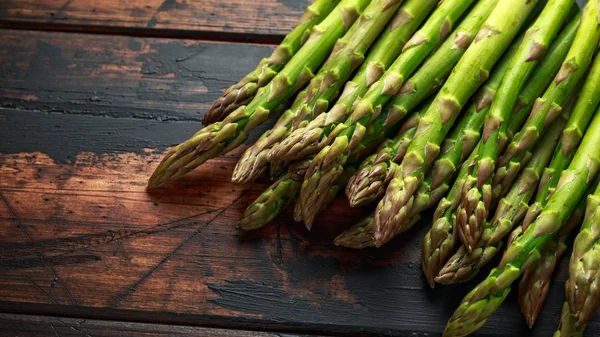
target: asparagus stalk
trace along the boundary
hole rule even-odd
[[[340,0],[316,0],[313,4],[307,7],[295,28],[289,33],[269,57],[262,60],[255,70],[246,75],[242,80],[226,89],[224,92],[205,113],[202,122],[206,125],[219,121],[221,121],[240,106],[249,103],[254,97],[258,89],[268,84],[271,80],[299,50],[307,39],[310,32],[313,27],[321,22],[333,9],[338,4]]]
[[[566,301],[563,305],[561,313],[561,318],[558,329],[554,334],[553,337],[583,337],[583,333],[585,329],[585,325],[581,326],[576,326],[575,319],[571,313],[569,306]]]
[[[490,77],[474,96],[471,103],[462,116],[448,137],[442,142],[440,154],[432,165],[432,169],[427,172],[425,177],[418,189],[413,203],[407,213],[411,217],[433,206],[444,196],[450,187],[450,182],[454,177],[461,163],[470,155],[480,139],[480,132],[492,101],[511,60],[521,42],[521,38],[515,40],[493,69]]]
[[[373,247],[372,234],[372,225],[373,213],[361,220],[353,226],[345,231],[334,239],[334,245],[339,246],[355,249],[362,249],[366,248]]]
[[[149,187],[157,187],[162,185],[168,180],[182,175],[192,170],[207,160],[228,152],[240,145],[247,139],[249,132],[268,118],[271,112],[308,83],[334,46],[335,42],[351,25],[368,4],[369,0],[342,0],[331,13],[319,24],[313,27],[310,35],[304,45],[298,52],[273,79],[269,84],[260,90],[252,101],[248,105],[240,107],[221,122],[214,123],[197,132],[192,138],[170,150],[156,169],[149,181]]]
[[[381,78],[371,85],[364,98],[355,104],[350,111],[345,104],[337,104],[329,112],[318,116],[304,128],[297,129],[270,151],[270,159],[287,160],[299,159],[311,154],[316,153],[332,142],[341,131],[349,127],[352,129],[348,131],[351,135],[357,127],[358,120],[370,120],[365,116],[375,114],[375,110],[381,111],[383,105],[400,90],[405,78],[411,75],[440,42],[444,40],[451,31],[453,26],[474,0],[444,0],[423,25],[403,47],[403,51]],[[366,130],[364,125],[358,124],[357,132],[362,136]],[[371,110],[366,108],[371,103]],[[348,117],[347,123],[343,122]]]
[[[383,198],[378,205],[374,222],[374,237],[377,247],[389,241],[406,216],[414,201],[414,194],[423,180],[425,172],[440,152],[440,145],[467,101],[480,85],[487,79],[489,72],[513,39],[537,1],[507,0],[498,2],[479,32],[475,40],[466,51],[425,115],[420,119],[417,133],[402,162],[398,173],[390,183]],[[505,20],[508,15],[513,20]]]
[[[493,8],[496,1],[480,1],[452,34],[442,45],[403,86],[399,93],[390,104],[384,106],[382,113],[373,122],[370,127],[372,133],[377,133],[394,125],[410,112],[429,95],[437,90],[458,61]],[[347,194],[352,207],[361,206],[381,198],[395,170],[402,159],[405,151],[413,132],[409,135],[398,136],[388,142],[391,146],[382,148],[374,165],[365,165],[354,180],[348,184]],[[478,97],[478,105],[469,108],[469,115],[485,115],[484,108],[488,105],[486,100],[493,92],[491,85],[501,80],[500,66],[498,71],[494,70],[494,74],[486,84],[490,91],[482,90]],[[460,139],[465,142],[465,152],[470,152],[472,148],[471,136],[469,132],[467,137],[457,130],[449,138],[456,140]],[[449,149],[448,141],[443,148]],[[456,145],[462,147],[462,141]],[[398,157],[398,150],[403,150]]]
[[[519,302],[522,314],[523,314],[529,327],[532,328],[540,312],[549,290],[551,279],[557,264],[567,247],[568,241],[571,234],[574,229],[581,225],[585,211],[585,203],[581,200],[559,235],[551,240],[540,259],[535,265],[525,271],[519,284]]]
[[[281,213],[293,198],[295,198],[300,188],[301,182],[296,182],[286,173],[276,181],[264,192],[247,208],[239,222],[236,228],[247,231],[259,229],[272,221],[275,217]]]
[[[433,288],[435,284],[435,278],[438,274],[438,272],[447,260],[456,245],[458,240],[454,224],[455,220],[455,211],[457,204],[456,194],[460,187],[455,182],[449,191],[446,197],[442,198],[439,203],[434,212],[432,228],[425,236],[422,243],[422,270],[430,286]],[[476,151],[474,150],[460,168],[458,175],[457,180],[468,175],[473,166],[476,159]]]
[[[357,105],[346,123],[338,125],[335,130],[342,130],[329,147],[329,145],[322,149],[313,162],[308,172],[314,175],[307,177],[306,181],[301,190],[301,199],[314,204],[309,204],[308,209],[317,209],[321,207],[322,201],[320,197],[329,185],[322,182],[331,180],[330,174],[335,174],[336,169],[344,165],[350,152],[361,143],[363,136],[367,131],[366,127],[370,122],[381,110],[381,105],[387,101],[376,98],[374,102],[369,100],[375,97],[387,97],[379,92],[376,85],[387,83],[389,78],[403,79],[404,75],[397,77],[398,73],[389,70],[387,75],[375,85],[376,89],[370,88],[366,96]],[[474,8],[466,25],[469,33],[473,34],[489,14],[493,8],[495,1],[482,1]],[[384,132],[395,124],[402,117],[397,115],[390,120],[389,116],[382,115],[371,125],[372,133],[377,134]],[[415,104],[415,98],[423,96],[418,95],[414,96],[405,96],[404,109],[400,110],[388,110],[397,114],[401,111],[410,111],[411,105]],[[375,107],[378,113],[373,114],[370,108],[361,112],[361,102],[370,102],[363,106]],[[414,59],[411,53],[406,53],[409,62]],[[402,54],[398,60],[403,60]],[[467,36],[461,33],[461,37]],[[331,133],[330,138],[335,134]],[[372,93],[377,93],[374,97]],[[370,113],[365,113],[368,109]],[[463,45],[463,49],[467,46]],[[421,88],[426,90],[429,88]]]
[[[462,336],[472,333],[484,325],[487,319],[500,305],[509,293],[511,285],[527,267],[539,260],[540,253],[565,223],[580,199],[585,193],[587,185],[594,180],[600,167],[600,114],[596,114],[577,151],[568,169],[562,172],[558,185],[544,209],[537,218],[518,239],[509,246],[498,267],[490,272],[489,276],[466,296],[461,304],[449,321],[443,336]],[[591,1],[586,4],[578,34],[592,34],[596,31],[598,24],[598,1]],[[596,47],[595,43],[592,48]]]
[[[400,53],[404,44],[417,29],[438,1],[434,0],[407,0],[398,10],[386,29],[368,53],[366,60],[362,63],[361,67],[350,81],[345,84],[344,89],[339,99],[336,103],[337,109],[343,108],[350,110],[356,98],[363,95],[369,86],[378,79]],[[273,131],[268,131],[266,138],[261,137],[254,147],[242,157],[251,159],[251,154],[255,153],[256,161],[253,165],[255,171],[260,171],[265,158],[273,165],[279,166],[284,161],[270,157],[270,150],[297,128],[302,128],[325,108],[317,102],[312,110],[306,109],[300,110],[300,102],[297,108],[285,113],[281,117]]]
[[[375,247],[372,237],[373,233],[373,229],[372,222],[374,214],[369,215],[371,216],[366,217],[334,239],[334,243],[335,245],[353,249],[363,249],[373,247]],[[421,219],[421,215],[417,215],[408,221],[407,221],[404,226],[399,229],[399,234],[411,228]]]
[[[397,163],[401,161],[415,133],[419,115],[417,113],[413,118],[409,119],[394,138],[386,140],[380,147],[376,153],[368,157],[359,167],[356,174],[351,177],[346,188],[346,194],[349,200],[351,207],[356,207],[363,206],[373,201],[377,200],[382,196],[389,181],[393,175],[394,170],[398,167]]]
[[[401,1],[373,0],[362,14],[360,19],[356,20],[352,27],[336,44],[335,51],[321,68],[318,73],[310,82],[307,88],[299,94],[293,106],[282,115],[275,126],[263,134],[255,144],[245,151],[235,168],[232,177],[233,183],[246,183],[254,180],[267,169],[267,155],[271,145],[283,138],[294,125],[308,119],[314,114],[326,111],[330,102],[357,67],[361,65],[367,50],[394,14],[400,5]]]
[[[365,137],[359,146],[355,146],[352,153],[348,154],[343,154],[339,161],[327,161],[323,156],[332,152],[319,152],[310,163],[300,193],[300,198],[299,203],[302,203],[303,212],[302,219],[310,229],[311,225],[318,211],[323,210],[327,203],[326,199],[329,189],[336,185],[340,173],[347,164],[353,164],[358,160],[364,158],[364,153],[371,153],[368,149],[379,143],[379,139],[383,132],[376,132],[370,137]],[[408,120],[404,123],[399,133],[408,135],[415,132],[419,117],[429,105],[432,101],[428,101]],[[321,169],[321,172],[316,172],[317,169]],[[316,162],[323,165],[315,165]],[[382,135],[387,134],[385,130]],[[354,179],[351,176],[350,180]]]
[[[435,281],[442,284],[451,284],[468,281],[474,277],[479,271],[484,266],[495,256],[502,246],[502,239],[508,234],[515,224],[521,220],[526,212],[528,203],[544,169],[551,159],[553,151],[564,127],[565,123],[560,121],[555,122],[545,135],[543,140],[536,149],[535,154],[515,183],[506,197],[501,200],[493,220],[484,226],[482,237],[470,252],[463,244],[440,271]]]
[[[594,316],[600,306],[600,279],[598,271],[598,251],[600,251],[600,184],[594,193],[595,194],[588,196],[584,223],[574,242],[574,246],[569,266],[569,278],[565,286],[568,301],[570,309],[576,321],[576,326],[582,326],[588,323]],[[598,129],[594,128],[589,130],[586,135],[592,132],[598,133]],[[597,113],[594,122],[600,118],[600,113]],[[553,193],[557,194],[559,190]],[[582,143],[582,147],[586,145]]]
[[[530,149],[535,145],[543,130],[560,114],[563,105],[587,70],[596,49],[589,46],[596,46],[600,38],[600,29],[589,27],[590,31],[586,34],[577,34],[572,46],[567,56],[553,82],[542,98],[537,100],[527,121],[520,132],[516,134],[512,141],[497,162],[499,169],[496,170],[496,180],[510,179],[512,175],[508,173],[516,171],[510,166],[517,166],[525,157]],[[581,27],[585,18],[590,16],[589,12],[590,4],[584,7]]]
[[[327,206],[327,205],[333,201],[339,190],[344,188],[350,178],[356,171],[356,167],[353,165],[348,165],[345,167],[341,168],[341,172],[338,179],[333,183],[324,196],[324,200],[323,207]],[[295,207],[294,214],[294,220],[298,222],[305,220],[305,214],[309,213],[314,214],[310,222],[305,222],[307,229],[310,230],[314,220],[314,216],[322,209],[312,210],[308,210],[304,208],[305,204],[300,197],[297,202]],[[309,165],[310,160],[304,161]],[[307,170],[310,169],[308,165]]]
[[[464,181],[460,178],[466,176],[466,172],[462,169],[448,197],[441,201],[435,213],[445,215],[441,218],[435,217],[433,226],[424,238],[422,246],[422,268],[430,286],[434,286],[434,279],[438,274],[441,267],[445,265],[457,242],[454,224],[454,212],[458,206],[457,202],[460,201],[460,193],[457,197],[457,190],[461,190],[456,184],[456,182]],[[521,124],[527,116],[533,104],[533,100],[538,97],[549,84],[556,73],[569,50],[578,29],[579,19],[575,18],[565,27],[536,68],[535,73],[531,75],[527,85],[520,93],[512,120],[507,133],[509,140],[515,132],[519,130]],[[430,195],[444,195],[447,188],[447,183],[443,183],[435,189],[440,192],[432,191]],[[433,167],[425,181],[432,180],[431,173],[435,171],[435,163]],[[427,195],[427,192],[422,190],[423,183],[419,189],[419,195]],[[442,155],[436,162],[441,161],[445,155]],[[470,155],[475,158],[478,151]],[[451,200],[455,201],[454,205]]]
[[[569,12],[569,8],[574,5],[574,0],[550,0],[532,26],[528,29],[524,39],[510,65],[494,99],[485,122],[482,138],[482,145],[479,149],[478,160],[472,175],[466,178],[465,183],[461,182],[463,189],[462,201],[457,210],[457,221],[459,237],[467,250],[471,251],[479,239],[486,222],[493,198],[491,182],[495,169],[495,163],[502,147],[507,141],[507,130],[511,115],[517,102],[518,94],[539,60],[543,58],[545,52],[559,31],[562,23]]]
[[[596,57],[591,67],[579,96],[567,123],[560,142],[557,147],[553,158],[550,164],[544,171],[538,190],[535,202],[529,209],[528,213],[525,217],[524,221],[526,225],[533,221],[554,190],[558,181],[559,174],[569,165],[591,119],[600,101],[600,95],[597,95],[596,89],[600,86],[600,57]]]

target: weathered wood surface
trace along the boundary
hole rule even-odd
[[[0,314],[0,335],[7,336],[30,337],[43,337],[90,336],[99,337],[103,336],[112,337],[116,336],[125,337],[135,337],[142,336],[146,337],[161,336],[211,337],[310,337],[306,335],[301,336],[288,333],[276,333],[223,329],[170,325],[137,323],[113,321],[104,321],[89,319],[81,319],[27,315]]]
[[[266,186],[265,182],[246,186],[235,186],[228,182],[239,151],[210,162],[188,175],[149,195],[144,189],[146,180],[168,146],[183,140],[200,126],[201,112],[218,90],[242,76],[270,48],[254,45],[38,32],[2,31],[0,54],[0,201],[0,312],[162,323],[324,334],[359,335],[438,336],[455,307],[473,284],[429,290],[420,271],[420,241],[429,224],[429,216],[414,229],[380,250],[351,251],[335,247],[331,242],[334,236],[366,211],[349,209],[342,197],[318,218],[312,232],[293,222],[289,211],[265,229],[252,233],[239,233],[233,226],[246,205]],[[530,333],[519,313],[515,292],[477,336],[549,336],[556,325],[564,295],[565,260],[534,331]],[[588,326],[587,336],[600,336],[598,319]]]
[[[226,38],[245,41],[253,40],[276,41],[286,34],[295,24],[304,9],[310,2],[309,0],[265,0],[261,1],[247,0],[136,0],[127,1],[117,0],[104,0],[100,1],[88,0],[2,0],[0,4],[0,25],[7,27],[17,27],[41,29],[91,31],[102,33],[123,33],[144,35],[198,38]]]

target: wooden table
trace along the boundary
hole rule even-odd
[[[380,250],[350,251],[333,246],[332,238],[366,211],[349,209],[340,197],[325,214],[320,215],[312,232],[293,222],[290,212],[259,232],[239,233],[233,226],[243,210],[266,186],[266,181],[247,186],[235,186],[228,181],[239,151],[214,160],[156,193],[148,194],[144,188],[149,175],[168,147],[178,143],[202,127],[201,115],[222,90],[251,69],[293,25],[308,0],[102,0],[3,0],[0,4],[0,294],[0,336],[104,336],[127,335],[225,336],[360,335],[438,336],[451,313],[475,281],[463,286],[428,289],[420,270],[420,241],[430,223],[426,221]],[[539,321],[531,333],[521,318],[514,292],[477,336],[550,336],[555,329],[564,295],[567,262],[564,258]],[[600,324],[598,319],[587,328],[587,336],[600,336]]]

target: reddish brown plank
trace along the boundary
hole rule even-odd
[[[237,330],[171,325],[137,323],[113,321],[106,321],[60,317],[37,316],[29,315],[0,314],[0,330],[2,335],[25,337],[41,337],[46,336],[50,337],[63,336],[90,336],[99,337],[104,336],[111,337],[115,336],[132,337],[142,336],[146,337],[159,336],[219,337],[302,337],[298,335],[287,333],[283,334],[277,333],[242,330]]]
[[[0,25],[11,27],[30,27],[55,30],[59,29],[96,32],[130,33],[156,36],[234,38],[239,40],[266,39],[276,41],[292,29],[305,7],[309,4],[309,0],[269,0],[257,2],[250,0],[163,0],[130,1],[110,0],[97,1],[89,0],[5,0],[0,3]]]
[[[402,336],[418,333],[439,333],[445,321],[468,287],[449,287],[429,291],[422,279],[418,263],[420,238],[426,228],[426,222],[383,249],[355,252],[334,247],[330,239],[361,213],[348,209],[343,198],[339,199],[318,219],[314,231],[308,232],[293,222],[289,212],[273,224],[258,232],[245,234],[236,231],[233,226],[243,209],[265,185],[235,186],[226,182],[236,156],[217,159],[153,194],[144,192],[145,179],[162,154],[148,152],[142,155],[133,153],[109,154],[80,153],[70,164],[57,163],[42,153],[5,154],[0,156],[0,194],[10,216],[2,218],[0,242],[0,307],[4,311],[47,314],[57,311],[77,316],[110,318],[127,317],[132,320],[193,324],[211,323],[222,326],[283,328],[308,332],[337,333],[391,333]],[[529,335],[519,316],[515,298],[511,298],[482,332],[484,336]],[[544,336],[551,331],[561,302],[564,281],[554,286],[534,336]],[[588,330],[596,334],[600,329],[595,321]]]

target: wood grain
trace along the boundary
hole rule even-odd
[[[225,82],[239,78],[254,65],[236,65],[267,51],[265,47],[240,44],[214,43],[56,33],[5,31],[0,38],[0,89],[0,229],[0,312],[154,323],[190,325],[321,334],[360,335],[437,336],[464,295],[478,280],[462,286],[429,289],[420,271],[420,241],[429,224],[430,214],[414,229],[380,250],[350,251],[333,246],[332,238],[368,210],[351,210],[341,197],[327,211],[319,216],[311,233],[293,221],[289,211],[259,232],[241,233],[233,228],[243,209],[265,188],[267,181],[247,186],[233,186],[228,179],[241,150],[211,161],[188,175],[151,194],[145,191],[146,180],[168,147],[186,138],[200,126],[201,108],[190,108],[195,99],[209,98],[193,87],[206,78],[177,75],[182,68],[165,66],[181,55],[194,55],[188,68],[198,73],[208,72]],[[531,333],[520,316],[514,292],[477,336],[549,336],[555,328],[564,297],[565,264],[564,260],[537,325]],[[587,328],[587,336],[600,336],[600,324],[597,319]],[[102,51],[108,46],[118,46],[107,53]],[[149,87],[149,95],[138,95]],[[159,69],[146,74],[144,69]],[[99,99],[90,99],[94,91]]]
[[[92,336],[96,337],[107,336],[135,337],[142,336],[146,337],[161,336],[217,337],[310,337],[306,335],[300,336],[295,334],[283,333],[258,332],[254,331],[206,328],[199,327],[155,324],[149,324],[113,321],[105,321],[85,319],[79,319],[60,317],[53,317],[26,315],[0,314],[0,334],[8,336],[30,337],[83,336]]]
[[[260,2],[249,0],[133,0],[129,1],[113,0],[96,1],[92,0],[2,0],[0,4],[0,25],[7,27],[14,27],[57,30],[69,30],[101,33],[145,35],[168,37],[206,38],[221,39],[232,39],[240,41],[278,41],[293,28],[305,7],[309,4],[309,0],[265,0]]]
[[[223,89],[237,82],[242,75],[255,68],[259,61],[273,50],[271,46],[199,41],[113,36],[9,30],[2,30],[0,37],[0,92],[0,107],[9,107],[27,110],[60,112],[70,114],[82,114],[118,118],[137,118],[160,121],[200,121],[203,113],[221,93]]]

